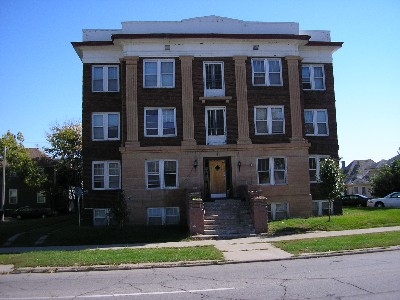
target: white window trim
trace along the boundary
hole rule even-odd
[[[97,113],[92,113],[92,140],[95,141],[105,141],[120,140],[120,113],[118,112],[108,112],[100,113],[95,112]],[[113,114],[118,116],[118,136],[115,138],[109,138],[108,135],[108,116]],[[103,122],[102,126],[103,130],[103,134],[104,138],[102,139],[97,139],[95,138],[94,129],[95,128],[94,123],[94,117],[95,115],[99,115],[103,116]]]
[[[316,180],[314,181],[310,179],[310,183],[317,183],[319,180],[320,175],[321,161],[325,159],[329,158],[329,155],[311,155],[310,154],[309,159],[315,159],[316,163]],[[309,171],[314,170],[309,168]]]
[[[169,159],[166,159],[162,160],[150,160],[146,161],[145,166],[146,185],[146,189],[149,190],[171,189],[176,189],[179,187],[178,184],[178,162],[177,160]],[[172,186],[165,186],[164,167],[164,163],[168,161],[174,161],[176,164],[175,186],[171,187]],[[158,162],[159,164],[158,177],[159,175],[160,186],[158,187],[148,187],[149,184],[148,179],[149,174],[148,169],[148,163],[150,163],[151,162]]]
[[[37,195],[37,203],[46,203],[46,196],[44,192],[42,191],[43,192],[38,192]],[[41,200],[42,198],[43,200],[43,201]]]
[[[179,207],[150,207],[148,208],[147,209],[147,225],[151,225],[149,221],[151,217],[161,218],[161,225],[168,225],[166,221],[167,219],[167,217],[178,217],[178,223],[175,224],[179,224],[180,220],[180,212]],[[172,209],[177,210],[177,214],[171,215],[167,215],[167,211],[168,209]],[[150,218],[150,213],[148,213],[152,210],[157,210],[160,214],[156,216],[151,216]]]
[[[146,88],[175,88],[175,59],[144,59],[143,62],[143,87]],[[156,86],[146,86],[145,77],[146,73],[145,72],[145,66],[146,62],[156,62],[157,64],[157,82]],[[172,85],[170,86],[163,86],[162,84],[161,63],[164,62],[172,62],[173,64],[173,74]]]
[[[203,77],[204,93],[204,97],[212,97],[225,96],[225,88],[224,69],[224,62],[218,61],[204,61],[203,64]],[[222,88],[220,89],[207,89],[206,80],[206,65],[210,65],[208,64],[215,64],[213,65],[220,64],[221,66],[221,72]]]
[[[263,157],[257,158],[256,173],[257,171],[257,181],[259,185],[269,185],[267,186],[274,185],[286,185],[288,184],[288,180],[287,167],[288,169],[287,162],[287,158],[285,157],[273,156],[275,157]],[[258,168],[258,164],[260,159],[269,159],[269,168],[270,182],[268,183],[260,183],[258,174],[259,172]],[[274,163],[274,159],[284,159],[285,163],[284,178],[284,183],[276,183],[274,171],[275,171]]]
[[[284,106],[255,106],[254,109],[254,121],[255,131],[255,135],[278,135],[285,134],[285,121]],[[282,109],[282,113],[283,117],[282,121],[283,123],[283,131],[278,133],[273,133],[272,130],[272,122],[273,124],[272,115],[272,110],[273,108],[277,108]],[[259,132],[257,130],[257,123],[256,125],[257,119],[256,120],[257,114],[257,109],[267,109],[267,127],[268,131],[267,133]]]
[[[325,81],[325,76],[324,65],[320,64],[306,64],[301,66],[304,67],[308,67],[310,71],[310,80],[311,88],[309,89],[302,89],[305,90],[317,90],[321,91],[326,90]],[[323,80],[323,88],[321,89],[317,89],[315,86],[315,82],[314,67],[320,67],[322,68]]]
[[[92,68],[92,92],[99,93],[108,92],[112,93],[115,92],[119,92],[120,88],[119,79],[119,66],[117,65],[93,65]],[[94,88],[94,69],[97,68],[101,68],[99,67],[103,68],[103,90],[101,91],[95,91]],[[117,90],[115,91],[109,91],[108,86],[108,68],[117,68]]]
[[[18,189],[9,189],[9,204],[18,204]],[[12,195],[14,191],[15,193],[15,201],[11,201]]]
[[[174,107],[145,107],[144,110],[144,136],[147,137],[173,137],[177,136],[177,131],[176,112],[176,108]],[[146,119],[146,112],[149,110],[157,110],[158,112],[158,134],[154,135],[147,134]],[[173,109],[174,113],[174,125],[175,133],[173,134],[163,134],[163,116],[162,114],[163,110],[170,110]]]
[[[252,72],[252,82],[253,86],[283,86],[282,73],[282,66],[281,59],[279,58],[254,58],[251,60]],[[262,84],[255,84],[254,81],[254,74],[253,61],[263,61],[264,63],[265,77],[265,82]],[[271,84],[270,79],[269,64],[268,62],[270,61],[277,61],[279,62],[280,72],[280,83],[278,84]]]
[[[311,111],[313,115],[313,125],[314,133],[306,133],[306,136],[329,136],[329,125],[328,114],[327,109],[305,109],[304,112]],[[322,123],[321,122],[317,122],[317,112],[324,112],[326,117],[326,122],[325,122],[327,130],[327,133],[325,134],[319,134],[318,131],[318,123]]]
[[[121,165],[120,161],[93,161],[92,164],[92,189],[95,190],[117,190],[121,188]],[[104,176],[103,174],[104,180],[104,188],[96,188],[94,184],[94,176],[95,178],[94,171],[94,165],[97,164],[103,164],[104,170]],[[109,181],[110,177],[109,172],[109,165],[112,163],[116,163],[118,164],[119,174],[118,173],[119,178],[118,187],[114,188],[110,188],[109,185]]]

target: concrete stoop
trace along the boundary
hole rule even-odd
[[[247,237],[251,236],[255,236],[255,232],[250,215],[249,204],[240,200],[230,199],[222,199],[211,202],[204,202],[204,208],[205,212],[204,217],[204,234],[193,236],[194,239],[226,239]]]

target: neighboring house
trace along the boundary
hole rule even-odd
[[[16,174],[11,174],[10,178],[7,178],[6,185],[5,202],[4,206],[6,215],[10,215],[10,213],[16,209],[24,206],[28,206],[41,208],[45,208],[52,209],[52,204],[50,200],[44,191],[36,190],[26,185],[23,179]],[[28,152],[29,156],[39,167],[43,172],[53,172],[53,167],[52,160],[37,148],[25,148]]]
[[[317,181],[321,159],[331,156],[338,159],[338,146],[332,54],[342,46],[342,42],[331,42],[329,31],[302,31],[297,23],[248,22],[214,16],[175,21],[139,22],[123,22],[120,30],[83,30],[83,42],[71,42],[83,64],[83,169],[86,210],[93,210],[93,221],[101,223],[119,192],[123,190],[131,213],[130,220],[136,224],[162,224],[185,223],[187,216],[186,192],[194,189],[200,191],[203,200],[238,198],[241,190],[256,185],[267,198],[272,217],[280,218],[312,215],[313,211],[321,211],[321,203],[311,200],[323,200],[318,193]]]
[[[366,160],[356,160],[351,162],[348,166],[343,168],[343,172],[345,176],[346,194],[360,194],[364,195],[368,197],[372,197],[371,193],[372,187],[371,183],[371,179],[378,170],[385,165],[391,165],[396,159],[400,159],[400,154],[388,160],[382,160],[377,163],[370,159]]]
[[[345,180],[344,181],[346,189],[346,194],[359,194],[364,195],[371,198],[371,185],[370,181],[371,175],[374,172],[376,164],[373,160],[369,159],[367,160],[356,160],[351,162],[348,166],[343,169],[343,172],[345,176]]]

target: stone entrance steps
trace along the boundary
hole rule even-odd
[[[221,200],[216,200],[213,202],[204,202],[204,208],[205,212],[204,217],[204,234],[195,237],[198,239],[223,239],[253,236],[256,234],[251,219],[248,202],[242,202],[241,200],[229,199],[223,199]]]

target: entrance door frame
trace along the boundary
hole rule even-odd
[[[203,173],[204,181],[204,194],[206,200],[211,200],[224,198],[228,198],[232,196],[232,174],[231,157],[205,157],[203,160],[203,165],[204,175]],[[209,170],[210,161],[215,161],[218,160],[223,160],[225,163],[225,195],[218,197],[218,195],[211,195],[211,187],[212,185],[210,181],[211,180],[210,175],[210,168]]]

